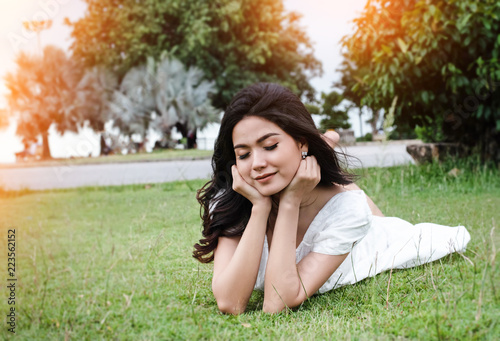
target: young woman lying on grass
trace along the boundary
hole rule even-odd
[[[311,116],[297,96],[287,89],[275,84],[259,83],[244,89],[234,97],[223,117],[212,160],[213,178],[198,192],[198,200],[202,206],[203,238],[195,246],[194,257],[203,262],[214,261],[212,287],[220,312],[238,314],[244,312],[253,289],[264,290],[263,311],[273,313],[279,312],[288,307],[296,307],[313,294],[325,292],[344,285],[351,284],[391,268],[407,268],[435,260],[455,251],[464,251],[470,237],[465,227],[450,227],[427,223],[414,225],[398,218],[384,216],[365,194],[353,184],[353,176],[341,168],[337,153],[316,128]]]

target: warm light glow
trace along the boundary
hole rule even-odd
[[[16,12],[28,10],[31,7],[37,6],[37,1],[35,0],[24,0],[16,1],[4,0],[0,0],[0,10],[3,12],[7,10],[10,11],[14,11]]]
[[[40,0],[20,0],[16,1],[6,0],[0,0],[0,34],[2,38],[0,41],[0,73],[0,116],[0,123],[5,123],[5,116],[11,116],[9,112],[1,112],[8,107],[5,98],[8,92],[6,87],[4,78],[7,73],[15,73],[17,68],[15,62],[15,58],[21,51],[29,53],[37,53],[40,49],[36,33],[31,30],[26,30],[25,24],[32,22],[48,21],[56,19],[62,21],[62,15],[61,11],[62,7],[71,2],[67,0],[56,0],[50,1]],[[10,163],[15,161],[14,153],[24,149],[21,139],[15,135],[16,127],[14,120],[10,119],[10,125],[6,126],[0,127],[0,163]]]
[[[63,17],[69,17],[73,22],[84,15],[86,7],[84,0],[0,0],[0,34],[3,38],[0,42],[0,109],[6,108],[5,95],[7,91],[4,82],[4,76],[9,72],[15,72],[16,68],[15,59],[16,54],[22,51],[30,53],[37,53],[37,38],[35,33],[26,31],[23,27],[23,22],[37,20],[54,20],[51,28],[41,33],[41,46],[52,44],[67,50],[69,45],[70,28],[63,25]],[[311,39],[317,58],[323,63],[324,77],[312,79],[312,84],[319,92],[331,90],[331,83],[339,77],[336,71],[342,60],[338,43],[344,35],[352,33],[353,29],[352,20],[361,13],[368,0],[339,1],[335,0],[282,0],[285,8],[301,14],[300,25],[305,28],[307,34]],[[11,125],[8,129],[0,130],[0,162],[13,162],[14,153],[23,149],[20,138],[15,136],[15,128]],[[359,126],[357,114],[351,117],[355,131]],[[63,143],[56,133],[54,140],[55,144]],[[59,147],[53,146],[51,150],[56,151]]]

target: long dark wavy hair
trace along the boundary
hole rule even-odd
[[[217,246],[219,237],[241,236],[249,220],[252,206],[249,200],[232,189],[232,181],[231,168],[236,162],[232,138],[233,127],[245,117],[252,116],[261,117],[274,123],[297,141],[308,141],[308,154],[316,156],[321,172],[320,186],[330,186],[334,184],[345,185],[353,182],[354,176],[346,171],[341,167],[337,153],[320,135],[310,114],[298,97],[289,90],[277,84],[265,83],[257,83],[246,88],[237,93],[226,110],[221,123],[219,134],[215,143],[212,161],[213,176],[197,193],[197,199],[201,205],[201,210],[200,214],[203,221],[202,239],[194,247],[193,257],[204,263],[211,262],[214,257],[213,252]]]

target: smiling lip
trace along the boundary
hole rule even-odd
[[[268,174],[264,174],[255,178],[256,181],[261,182],[265,182],[271,179],[276,173],[266,173]]]

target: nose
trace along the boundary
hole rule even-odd
[[[265,157],[262,153],[256,152],[254,152],[252,167],[255,170],[260,170],[266,167],[267,165],[267,161]]]

